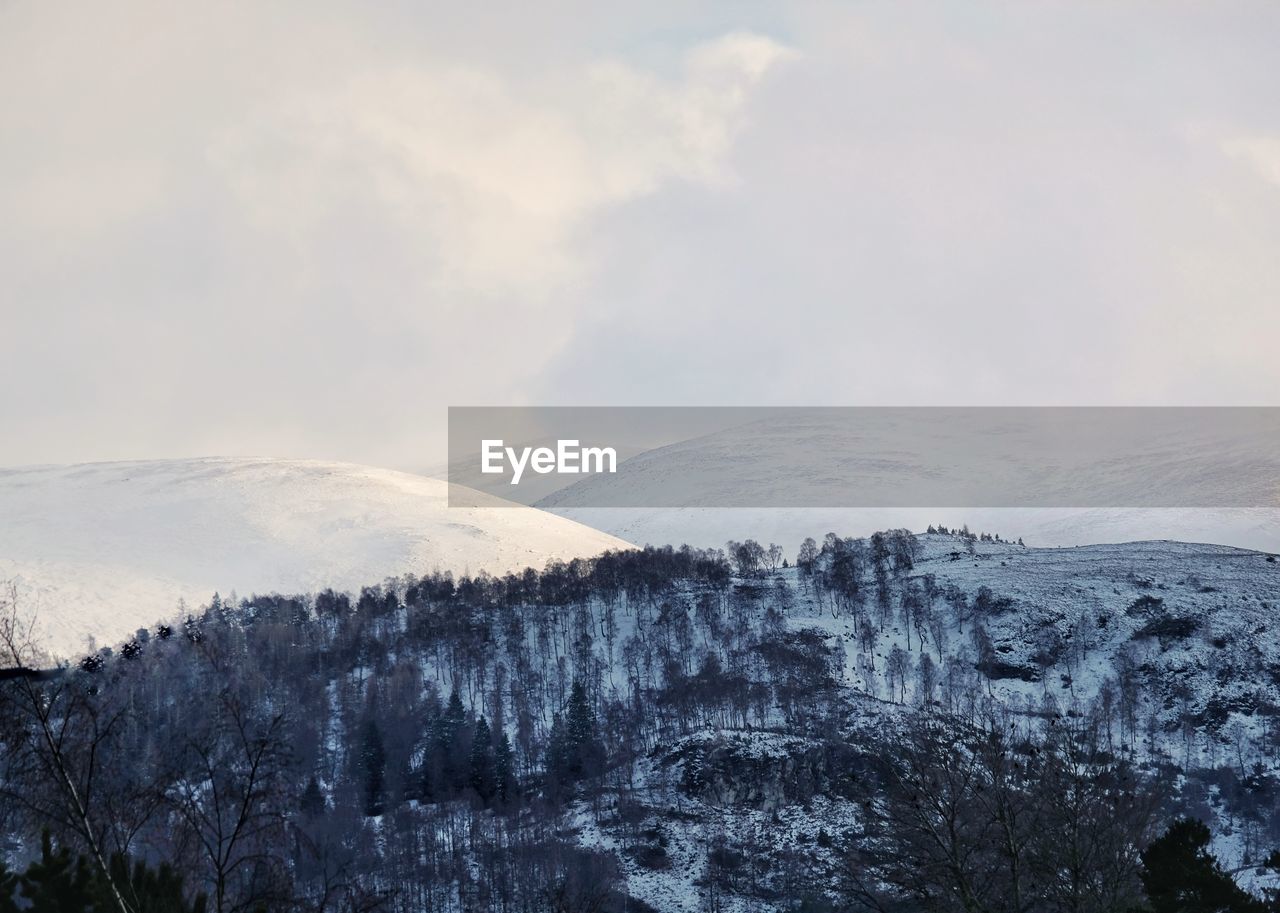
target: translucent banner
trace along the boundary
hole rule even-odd
[[[1280,507],[1280,409],[1267,407],[455,407],[449,409],[450,505],[459,506],[625,507],[629,508],[738,507],[1122,507]]]

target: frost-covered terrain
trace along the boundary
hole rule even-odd
[[[38,633],[51,649],[69,654],[83,650],[87,636],[111,643],[173,612],[180,599],[194,606],[207,602],[214,592],[306,592],[329,587],[346,590],[410,571],[502,572],[626,546],[615,537],[530,508],[484,509],[447,508],[447,483],[403,473],[344,463],[263,459],[215,458],[183,460],[108,463],[0,470],[0,581],[16,581],[25,608],[37,612]]]
[[[761,611],[780,607],[790,644],[811,636],[842,662],[845,722],[827,737],[801,736],[780,719],[775,728],[710,724],[702,732],[659,745],[637,765],[631,795],[603,814],[584,806],[574,826],[581,844],[618,854],[629,893],[663,911],[786,909],[788,878],[837,879],[847,870],[839,836],[862,832],[866,822],[861,793],[845,788],[878,762],[876,754],[925,705],[957,718],[973,713],[973,701],[994,701],[1018,731],[1032,731],[1056,718],[1111,714],[1103,736],[1114,751],[1150,768],[1163,763],[1180,770],[1176,802],[1217,825],[1215,852],[1247,882],[1275,884],[1245,864],[1278,837],[1254,802],[1268,802],[1280,766],[1275,753],[1275,718],[1280,712],[1280,558],[1237,548],[1160,541],[1039,550],[1002,541],[968,542],[953,535],[924,535],[915,565],[881,615],[868,591],[860,608],[841,607],[791,568],[765,574],[755,583],[738,582],[734,592]],[[904,617],[902,595],[916,587],[931,594],[918,627]],[[926,697],[918,669],[923,656],[933,662],[938,678]],[[858,640],[858,620],[869,616],[877,632],[870,642]],[[891,671],[894,653],[905,658],[901,679]]]
[[[1141,896],[1138,853],[1187,813],[1208,823],[1214,851],[1239,881],[1262,891],[1275,881],[1260,863],[1280,841],[1280,642],[1280,561],[1268,552],[1161,541],[1045,550],[962,533],[891,530],[864,540],[834,537],[781,552],[738,541],[725,552],[667,548],[621,551],[507,576],[398,575],[364,586],[351,598],[323,592],[224,599],[85,658],[67,674],[88,686],[95,708],[135,715],[102,751],[112,790],[130,796],[173,765],[172,748],[213,714],[222,721],[205,737],[232,762],[241,755],[234,725],[246,708],[265,742],[288,747],[274,786],[286,798],[270,863],[301,899],[321,897],[333,882],[319,862],[341,852],[352,898],[385,895],[397,913],[519,909],[794,911],[966,909],[959,904],[914,904],[976,871],[993,903],[967,909],[1105,913],[1133,909]],[[1077,858],[1124,903],[1072,905],[1052,896],[1056,878],[1032,878],[1030,903],[1004,904],[1018,872],[1061,872]],[[152,851],[188,826],[164,807],[135,851]],[[1084,849],[1077,856],[1061,839],[1069,831]],[[954,835],[936,847],[939,820]],[[990,839],[1007,822],[1010,842]]]

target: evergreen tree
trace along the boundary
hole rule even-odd
[[[141,861],[135,862],[131,869],[125,857],[118,854],[112,858],[110,865],[116,884],[129,886],[127,891],[130,905],[138,913],[205,913],[208,899],[202,894],[197,896],[193,904],[188,906],[184,898],[183,879],[167,863],[163,863],[156,869],[150,868]],[[103,913],[116,913],[117,909],[102,878],[99,882],[98,892],[102,899],[98,903]]]
[[[41,858],[31,863],[21,876],[10,875],[0,867],[0,913],[119,913],[119,907],[104,874],[83,855],[75,856],[66,846],[55,849],[47,832],[43,837]],[[108,862],[114,882],[121,886],[130,908],[138,913],[205,913],[208,902],[202,893],[189,904],[184,897],[182,878],[165,864],[154,870],[140,861],[131,866],[124,856],[117,854]]]
[[[26,901],[25,908],[32,913],[61,913],[65,911],[88,910],[93,902],[93,877],[85,859],[74,857],[67,846],[54,849],[49,833],[45,832],[42,839],[41,860],[32,862],[22,877],[22,897]]]
[[[570,783],[600,774],[605,760],[605,752],[599,737],[597,722],[583,685],[575,680],[563,720],[558,717],[554,720],[548,752],[548,768],[560,782]]]
[[[317,778],[313,775],[309,780],[300,800],[300,810],[305,816],[314,818],[322,814],[326,809],[326,800],[324,794],[319,785]]]
[[[466,736],[466,713],[456,686],[452,690],[448,704],[441,719],[438,732],[437,747],[441,754],[442,768],[446,788],[445,795],[456,795],[466,784],[468,770],[463,761],[469,754]]]
[[[19,876],[15,873],[9,871],[3,859],[0,857],[0,913],[20,913],[20,909],[17,905],[15,898],[19,884]]]
[[[456,738],[466,721],[466,713],[458,691],[455,685],[451,692],[447,707],[443,715],[446,734],[452,739]]]
[[[1211,835],[1207,826],[1198,820],[1183,818],[1175,822],[1141,854],[1143,865],[1141,878],[1153,913],[1264,913],[1266,907],[1241,889],[1208,850]]]
[[[496,789],[496,774],[491,732],[485,717],[481,716],[476,725],[469,760],[469,785],[486,804],[494,797]]]
[[[515,799],[517,794],[517,788],[514,777],[512,749],[507,735],[504,731],[499,738],[495,754],[494,766],[495,774],[495,794],[498,802],[503,806],[507,805]]]

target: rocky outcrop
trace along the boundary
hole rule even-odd
[[[850,797],[857,781],[870,775],[875,760],[844,741],[789,738],[768,734],[756,733],[737,735],[718,734],[687,740],[663,758],[664,765],[680,765],[680,789],[689,796],[720,806],[746,806],[772,811],[789,804],[803,803],[818,795]]]

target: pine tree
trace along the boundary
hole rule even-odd
[[[502,732],[499,738],[494,760],[495,778],[495,793],[497,800],[501,805],[506,806],[516,798],[517,792],[517,786],[514,779],[513,760],[511,745],[506,733]]]
[[[468,771],[462,759],[469,757],[469,749],[466,736],[466,713],[456,686],[452,690],[448,704],[440,722],[438,741],[444,785],[446,795],[455,795],[465,787]]]
[[[317,778],[313,775],[309,780],[300,800],[300,810],[305,816],[314,818],[322,814],[326,809],[326,800],[324,794],[319,785]]]
[[[43,837],[41,858],[31,863],[21,876],[6,873],[0,866],[0,913],[92,913],[118,913],[120,908],[103,873],[83,855],[74,856],[66,846],[55,850],[47,832]],[[201,893],[190,904],[185,900],[182,879],[167,863],[154,870],[140,861],[132,864],[122,855],[116,854],[108,863],[113,880],[119,885],[126,885],[130,907],[140,913],[206,913],[207,898]],[[15,897],[15,885],[20,893]]]
[[[151,869],[141,861],[134,863],[131,869],[126,858],[116,853],[110,864],[116,884],[128,885],[131,905],[139,913],[205,913],[207,902],[205,895],[200,894],[189,908],[184,898],[183,879],[166,863],[161,863],[157,869]],[[99,908],[105,913],[116,913],[117,908],[111,899],[105,883],[99,878],[98,894],[103,898],[99,902]]]
[[[3,859],[0,857],[0,913],[20,913],[20,909],[17,905],[15,898],[20,880],[17,874],[9,871]]]
[[[451,692],[447,707],[443,715],[446,731],[451,739],[455,737],[465,723],[466,713],[458,691],[455,685]]]
[[[1264,913],[1266,907],[1240,888],[1207,849],[1211,839],[1209,828],[1198,820],[1183,818],[1176,821],[1141,854],[1143,868],[1141,879],[1153,913]]]
[[[496,788],[496,778],[495,761],[492,748],[492,735],[486,719],[482,715],[478,721],[474,732],[469,760],[469,785],[486,804],[493,798]]]
[[[84,858],[74,858],[68,848],[60,847],[55,852],[49,832],[44,832],[42,840],[41,860],[32,863],[22,877],[22,896],[27,901],[26,908],[31,913],[61,913],[65,911],[86,910],[92,902],[92,876]]]
[[[574,681],[566,711],[563,735],[563,751],[560,759],[562,779],[571,782],[598,775],[604,763],[604,749],[599,737],[597,722],[582,682]]]

